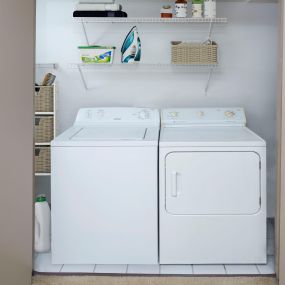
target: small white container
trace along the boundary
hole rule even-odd
[[[35,239],[34,250],[39,253],[45,252],[49,252],[51,248],[51,213],[50,208],[48,204],[44,195],[40,195],[39,197],[38,195],[35,205]]]
[[[113,62],[115,47],[95,46],[80,46],[79,48],[81,55],[80,57],[83,64],[112,64]]]
[[[175,17],[180,18],[186,18],[187,16],[187,3],[175,3],[175,7],[174,11]]]
[[[204,0],[204,17],[207,18],[216,18],[216,0]]]

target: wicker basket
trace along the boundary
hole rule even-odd
[[[51,162],[50,155],[50,147],[36,147],[35,150],[35,172],[38,173],[50,173],[51,169],[50,164],[51,166],[50,160]]]
[[[47,143],[51,141],[54,137],[54,118],[51,116],[36,116],[35,119],[35,142],[38,143]]]
[[[35,88],[35,112],[53,112],[54,110],[54,86],[40,86]]]
[[[208,43],[193,43],[175,42],[171,42],[171,60],[172,64],[179,64],[184,65],[182,64],[203,65],[210,65],[218,63],[217,54],[218,45],[214,42]]]

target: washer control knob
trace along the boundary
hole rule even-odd
[[[138,115],[139,119],[140,119],[144,120],[149,118],[149,113],[147,111],[143,110],[144,111],[140,111]]]
[[[199,111],[198,114],[199,117],[204,117],[205,113],[203,111]]]
[[[101,109],[97,111],[97,116],[100,118],[104,117],[104,110]]]
[[[235,116],[235,112],[231,111],[227,111],[226,110],[225,115],[227,118],[231,118]]]
[[[86,113],[86,118],[88,119],[92,119],[92,116],[93,114],[91,110],[87,110]]]

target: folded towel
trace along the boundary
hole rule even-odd
[[[74,11],[73,13],[73,17],[124,17],[124,18],[128,16],[126,12],[120,11]]]
[[[119,4],[79,4],[76,6],[76,10],[79,11],[118,11],[122,10],[122,6]]]

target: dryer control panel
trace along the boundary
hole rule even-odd
[[[157,109],[145,108],[124,108],[116,107],[118,108],[108,107],[104,108],[84,108],[79,110],[74,125],[84,125],[112,124],[112,125],[116,124],[121,125],[132,124],[155,125],[159,125],[160,121],[159,112]]]
[[[199,126],[203,125],[208,126],[246,126],[246,118],[245,113],[243,108],[177,108],[175,109],[166,109],[162,110],[162,125],[188,125]]]

